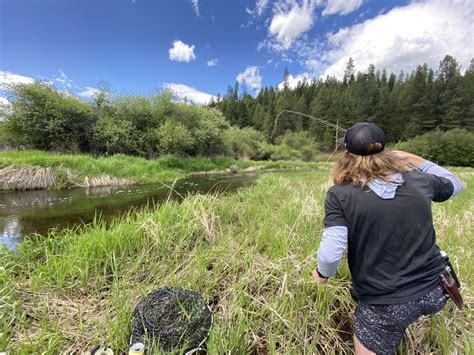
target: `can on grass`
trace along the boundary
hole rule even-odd
[[[132,345],[131,346],[129,350],[129,355],[144,355],[145,345],[142,343],[139,342]]]

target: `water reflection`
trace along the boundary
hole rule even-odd
[[[16,250],[16,246],[22,241],[21,225],[17,217],[13,216],[6,217],[0,217],[0,232],[1,230],[0,239],[0,243],[5,244],[8,249]]]
[[[196,177],[163,184],[131,186],[114,186],[52,190],[42,190],[19,192],[0,193],[0,243],[6,244],[8,248],[13,248],[22,241],[24,237],[35,233],[40,234],[45,234],[53,228],[59,229],[75,227],[90,223],[99,216],[103,220],[107,221],[133,209],[160,203],[168,199],[181,199],[191,193],[220,193],[231,192],[254,183],[259,175],[225,175],[227,176]]]

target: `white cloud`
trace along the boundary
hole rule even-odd
[[[190,46],[179,40],[175,40],[173,43],[173,47],[169,49],[169,59],[171,60],[183,62],[189,62],[196,59],[194,52],[195,45]]]
[[[0,108],[4,107],[8,107],[10,104],[9,100],[3,97],[0,97]]]
[[[0,122],[4,121],[5,117],[5,115],[11,113],[11,103],[6,98],[2,97],[0,97]]]
[[[198,1],[200,0],[191,0],[192,6],[197,16],[200,16],[199,9],[199,5]]]
[[[85,87],[85,90],[79,93],[78,95],[84,97],[93,97],[101,91],[95,88],[89,87]]]
[[[183,100],[187,100],[202,105],[207,104],[213,99],[217,101],[217,97],[213,95],[200,91],[192,87],[183,84],[171,83],[164,83],[164,87],[170,90],[175,94],[178,99]]]
[[[262,15],[266,8],[269,3],[269,0],[257,0],[256,3],[254,10],[249,10],[251,9],[246,8],[246,12],[249,14],[253,15],[260,16]]]
[[[306,0],[300,5],[294,0],[289,2],[275,3],[275,13],[271,21],[268,31],[273,43],[269,44],[272,48],[278,51],[288,50],[296,39],[300,37],[304,33],[312,28],[314,21],[314,2]]]
[[[346,15],[358,9],[362,4],[363,0],[328,0],[325,8],[322,13],[323,16],[331,15],[339,13],[341,15]]]
[[[20,75],[9,72],[4,71],[0,71],[0,89],[4,90],[9,88],[9,86],[17,84],[30,84],[34,82],[34,79],[30,77]]]
[[[453,55],[465,69],[473,55],[474,41],[474,7],[471,0],[431,0],[422,2],[414,2],[406,6],[393,9],[389,12],[348,28],[341,29],[336,33],[327,35],[330,48],[319,58],[328,64],[322,76],[331,75],[342,77],[345,66],[351,56],[354,60],[357,70],[365,71],[370,64],[374,64],[378,68],[386,68],[388,72],[412,71],[416,66],[425,62],[432,67],[437,68],[440,60],[447,54]]]
[[[207,61],[207,65],[210,67],[215,66],[218,64],[218,59],[211,59]]]
[[[255,92],[255,93],[259,91],[261,87],[262,78],[259,73],[259,70],[257,66],[248,66],[244,72],[239,73],[236,77],[237,82],[243,86],[249,88]]]
[[[288,88],[293,89],[297,87],[299,83],[308,82],[308,83],[312,80],[309,74],[308,73],[304,73],[294,76],[290,74],[289,73],[288,80]],[[277,85],[277,89],[282,90],[284,89],[284,85],[285,83],[283,81]]]
[[[62,89],[70,89],[73,87],[73,83],[71,79],[61,70],[59,70],[59,76],[58,76],[54,79],[53,80],[61,86],[62,86]]]

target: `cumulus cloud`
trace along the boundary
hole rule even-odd
[[[189,62],[196,59],[194,52],[195,45],[190,46],[179,40],[175,40],[173,43],[173,47],[169,49],[169,59],[175,61],[185,62]]]
[[[431,0],[422,2],[415,2],[403,7],[399,7],[364,22],[327,35],[329,48],[320,59],[327,61],[327,67],[323,74],[342,78],[345,66],[351,56],[354,60],[357,70],[366,70],[369,65],[373,64],[379,68],[386,68],[389,72],[410,71],[415,69],[417,65],[425,62],[432,67],[437,67],[440,61],[447,54],[453,55],[466,69],[473,54],[474,42],[474,20],[474,7],[471,0]]]
[[[4,71],[0,71],[0,89],[6,90],[9,86],[17,84],[30,84],[34,82],[33,78],[21,75],[11,73],[11,72]]]
[[[192,5],[193,9],[198,17],[199,15],[200,17],[199,9],[199,5],[198,0],[191,0]]]
[[[239,73],[236,77],[237,82],[241,85],[254,91],[255,93],[259,91],[261,88],[262,77],[260,76],[258,67],[256,66],[248,66],[245,70],[244,72]]]
[[[275,13],[268,29],[271,40],[270,46],[277,51],[282,51],[287,50],[292,46],[293,42],[312,27],[314,22],[314,2],[306,0],[301,4],[297,3],[296,0],[288,2],[279,2],[275,4]]]
[[[335,14],[346,15],[358,9],[362,4],[363,0],[329,0],[326,2],[326,6],[322,12],[322,16],[326,16]]]
[[[210,67],[215,66],[218,64],[218,59],[210,59],[207,61],[207,65]]]
[[[89,97],[89,98],[93,97],[101,91],[95,88],[89,87],[85,87],[83,91],[78,94],[80,96],[85,97]]]
[[[209,103],[212,99],[217,101],[217,97],[213,95],[200,91],[192,87],[183,84],[171,83],[164,83],[164,87],[172,91],[179,100],[187,100],[192,102],[198,104],[204,105]]]

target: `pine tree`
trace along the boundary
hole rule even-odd
[[[454,57],[447,55],[440,63],[438,80],[440,84],[440,90],[441,120],[441,128],[445,130],[455,128],[460,126],[463,127],[463,121],[464,117],[467,113],[466,107],[463,104],[463,97],[460,91],[461,76],[460,71],[460,67],[457,61]]]
[[[286,66],[284,71],[283,78],[283,84],[284,90],[288,89],[289,87],[289,71],[287,66]]]
[[[352,57],[350,57],[347,64],[346,63],[346,68],[344,72],[344,76],[343,81],[344,84],[351,84],[355,79],[354,75],[355,71],[355,66]]]

